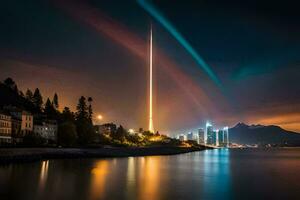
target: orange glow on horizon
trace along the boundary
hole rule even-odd
[[[277,125],[287,130],[294,131],[300,133],[300,115],[297,113],[289,113],[287,114],[278,114],[274,116],[265,117],[254,120],[256,123],[264,125]]]

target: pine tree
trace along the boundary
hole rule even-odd
[[[47,98],[45,105],[45,106],[44,110],[45,114],[50,115],[48,114],[52,114],[53,108],[53,106],[49,98]]]
[[[33,95],[33,102],[35,106],[41,110],[42,108],[43,103],[43,99],[41,94],[38,88],[36,88]]]
[[[33,94],[31,90],[29,89],[27,89],[26,94],[26,98],[29,102],[33,102]]]
[[[76,119],[79,120],[87,120],[88,118],[88,108],[86,102],[86,98],[83,96],[81,96],[79,100],[78,104],[76,108],[77,110],[76,115]]]
[[[24,93],[23,93],[20,89],[19,94],[21,97],[25,97]]]
[[[18,88],[15,82],[12,78],[8,77],[10,78],[6,78],[3,83],[5,84],[3,85],[5,85],[17,93],[18,93]]]
[[[58,97],[58,96],[55,92],[52,103],[55,109],[58,109],[59,108]]]
[[[82,96],[81,96],[78,103],[77,107],[76,118],[76,128],[78,136],[78,143],[84,145],[93,142],[94,137],[95,135],[95,131],[92,123],[89,119],[89,112],[88,107],[86,103],[86,98]]]
[[[74,113],[72,112],[71,111],[69,107],[65,107],[61,115],[62,116],[62,120],[66,122],[68,121],[73,122],[75,121]]]
[[[92,105],[92,101],[93,101],[92,97],[88,97],[89,106],[88,107],[88,118],[91,123],[92,123],[93,116]]]

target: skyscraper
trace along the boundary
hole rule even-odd
[[[218,133],[218,140],[219,146],[224,146],[224,137],[223,130],[219,130]]]
[[[205,140],[205,144],[212,145],[214,144],[213,140],[214,130],[213,132],[213,127],[208,121],[206,124]]]
[[[224,139],[224,143],[226,147],[229,147],[229,134],[228,127],[224,127],[223,130]]]
[[[199,128],[198,131],[198,144],[204,144],[204,140],[205,132],[203,128]]]
[[[218,136],[219,130],[214,130],[213,139],[213,143],[215,146],[219,146],[219,137],[218,139],[219,134]]]
[[[152,40],[152,27],[151,25],[150,34],[150,60],[149,64],[150,62],[149,83],[149,131],[153,133],[154,133],[153,119],[152,106],[152,96],[153,92],[152,94],[153,86],[152,88],[153,76],[153,71],[152,66],[153,68],[152,63],[153,65],[152,61],[153,57],[152,50],[153,52],[152,42],[153,38]]]

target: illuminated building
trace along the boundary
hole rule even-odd
[[[219,137],[218,139],[219,134],[218,136],[219,130],[215,130],[214,133],[213,137],[213,141],[215,146],[219,146]]]
[[[185,135],[179,135],[179,140],[181,141],[185,141]]]
[[[187,140],[194,140],[193,132],[189,132],[191,133],[188,133],[187,138]]]
[[[57,133],[58,127],[57,122],[54,120],[47,120],[43,121],[35,122],[33,130],[34,133],[47,140],[48,141],[56,141],[57,137]]]
[[[226,147],[229,147],[229,134],[228,127],[224,127],[223,129],[224,143]]]
[[[199,128],[198,131],[198,144],[204,144],[204,138],[205,132],[203,128]]]
[[[224,134],[223,130],[219,130],[218,133],[218,146],[224,146]]]
[[[12,126],[11,116],[1,112],[0,115],[0,142],[3,143],[11,143]]]
[[[206,124],[205,140],[205,144],[212,145],[214,144],[213,140],[214,130],[213,132],[213,127],[208,121]]]
[[[17,119],[21,120],[21,135],[24,136],[28,134],[33,132],[33,115],[26,111],[14,111],[12,112],[11,113],[12,117]]]

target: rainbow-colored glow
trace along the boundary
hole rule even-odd
[[[129,30],[125,26],[105,15],[98,10],[90,6],[83,1],[68,2],[60,1],[56,1],[56,5],[67,14],[78,21],[98,32],[102,37],[105,36],[126,49],[139,58],[147,62],[149,58],[147,51],[149,44],[134,33]],[[206,118],[211,118],[218,115],[217,109],[212,100],[195,80],[187,75],[177,63],[172,60],[157,46],[155,49],[155,55],[157,58],[153,63],[159,68],[160,72],[167,74],[183,92],[181,96],[184,96],[186,103],[194,105],[193,108],[197,113],[201,113]],[[166,107],[165,107],[160,110],[160,116],[156,116],[162,121],[167,120],[170,116],[167,115],[168,111]],[[168,99],[161,97],[160,100],[162,104]],[[172,99],[174,103],[180,104],[177,99]],[[219,99],[224,97],[220,93]],[[224,101],[219,101],[223,104],[227,103]],[[151,110],[153,109],[153,104]]]

